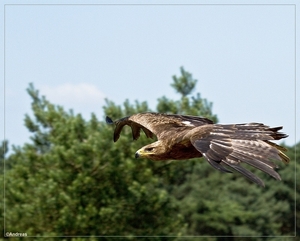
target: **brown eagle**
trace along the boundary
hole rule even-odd
[[[149,112],[145,113],[140,113],[125,117],[113,122],[108,116],[105,121],[109,124],[115,124],[114,137],[114,143],[119,139],[122,128],[126,125],[131,126],[133,139],[138,140],[142,129],[148,138],[153,138],[156,134],[157,141],[141,148],[135,153],[135,157],[148,158],[155,161],[176,160],[205,157],[211,166],[222,172],[232,172],[227,167],[235,170],[259,185],[264,186],[263,181],[251,172],[240,165],[241,162],[246,163],[268,174],[278,180],[281,180],[280,176],[274,169],[278,167],[270,160],[281,160],[288,164],[289,158],[283,153],[286,149],[270,141],[279,140],[288,136],[284,133],[278,132],[283,127],[270,127],[260,123],[234,124],[214,124],[210,119],[194,116],[156,113]]]

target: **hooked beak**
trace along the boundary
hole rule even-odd
[[[143,148],[139,149],[135,154],[135,158],[147,158],[147,154],[149,154],[143,150]]]

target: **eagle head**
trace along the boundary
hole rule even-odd
[[[135,154],[135,158],[147,158],[153,160],[162,160],[162,159],[166,154],[165,146],[163,145],[161,145],[160,141],[157,141],[155,142],[145,146],[138,150]]]

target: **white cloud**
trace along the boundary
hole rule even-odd
[[[58,86],[45,86],[41,87],[41,94],[51,99],[55,99],[59,101],[71,103],[89,103],[102,101],[104,98],[104,94],[95,86],[91,84],[84,83],[74,84],[70,83],[66,83]]]
[[[97,113],[102,110],[102,106],[104,102],[105,95],[94,85],[86,83],[80,83],[76,84],[72,83],[66,83],[56,86],[44,85],[39,88],[41,95],[44,95],[52,104],[59,105],[63,106],[66,110],[73,109],[75,113],[80,113],[85,117],[89,117],[91,112]]]

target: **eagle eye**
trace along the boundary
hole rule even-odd
[[[153,147],[149,147],[145,149],[148,153],[149,152],[153,151],[154,148]]]

